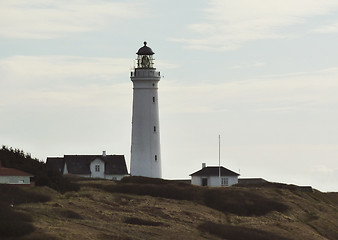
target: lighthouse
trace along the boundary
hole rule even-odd
[[[147,42],[144,42],[144,46],[139,49],[137,53],[137,66],[131,73],[131,80],[133,83],[133,96],[132,119],[132,129],[131,152],[130,172],[132,176],[142,176],[156,178],[162,178],[161,167],[160,136],[159,113],[158,85],[160,80],[160,72],[153,67],[154,63],[153,57],[154,53],[151,48],[147,46]]]

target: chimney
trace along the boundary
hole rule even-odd
[[[106,151],[103,151],[102,154],[103,157],[106,157]]]
[[[205,168],[206,167],[206,163],[202,163],[202,168]]]

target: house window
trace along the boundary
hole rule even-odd
[[[100,172],[100,165],[95,165],[95,172]]]
[[[228,178],[222,177],[221,180],[221,186],[229,186],[228,182]]]
[[[157,161],[157,155],[155,155],[155,161]]]
[[[112,180],[117,180],[117,177],[112,177]]]

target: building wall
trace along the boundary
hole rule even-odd
[[[192,185],[196,185],[201,186],[202,184],[202,178],[199,176],[192,176],[191,179],[191,183]]]
[[[94,178],[104,178],[105,166],[105,162],[98,158],[94,160],[93,160],[90,165],[91,177]]]
[[[238,184],[238,176],[231,176],[233,177],[229,177],[229,186],[233,185]]]
[[[158,178],[162,178],[161,167],[160,136],[159,116],[158,83],[160,79],[160,73],[152,69],[136,69],[131,78],[134,87],[133,94],[132,132],[131,155],[131,168],[130,173],[134,176],[141,176]]]
[[[202,179],[205,178],[207,179],[208,183],[207,187],[208,186],[215,187],[220,187],[221,185],[220,181],[218,176],[210,176],[206,177],[200,176],[192,176],[191,179],[191,184],[195,185],[202,186]],[[228,180],[228,186],[230,186],[238,183],[238,177],[236,176],[223,176],[220,178],[227,178]]]
[[[28,184],[29,186],[30,182],[30,177],[28,176],[0,176],[0,184]]]

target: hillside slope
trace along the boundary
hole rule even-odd
[[[167,181],[147,180],[146,182],[132,181],[123,182],[118,184],[111,181],[98,180],[76,179],[81,188],[79,191],[61,194],[47,187],[41,187],[12,190],[5,188],[0,188],[0,194],[7,197],[1,199],[0,206],[0,226],[6,221],[7,227],[0,227],[0,233],[1,239],[39,240],[46,239],[81,239],[85,240],[93,239],[97,240],[104,239],[132,240],[141,239],[222,239],[239,240],[246,239],[293,240],[299,239],[316,240],[323,239],[338,240],[338,193],[304,192],[286,188],[262,187],[247,188],[243,187],[233,187],[225,189],[210,189]],[[15,225],[18,218],[24,222],[21,228],[27,230],[19,232]],[[11,203],[12,207],[7,208]]]

